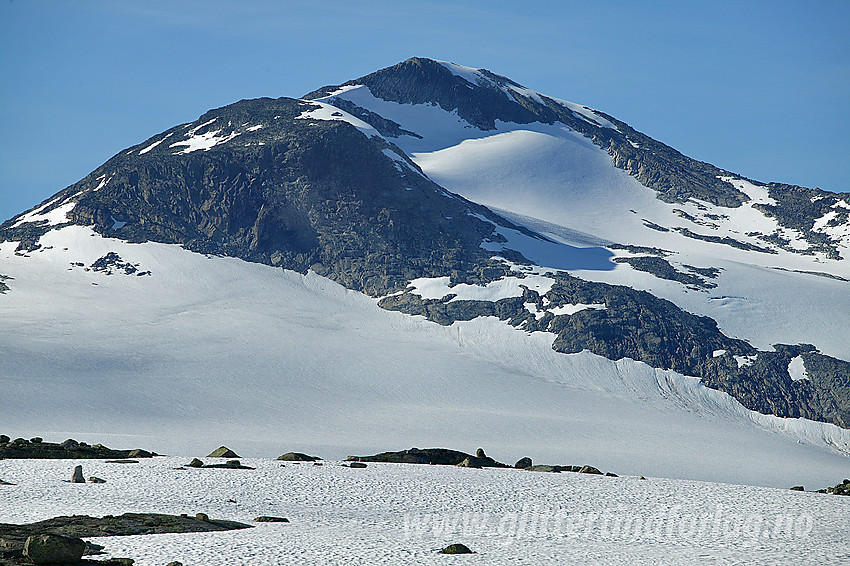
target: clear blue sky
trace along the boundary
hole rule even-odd
[[[691,156],[758,180],[786,182],[850,192],[850,1],[773,1],[511,2],[321,1],[72,1],[0,0],[0,221],[21,212],[80,179],[117,152],[174,125],[193,120],[208,109],[251,97],[299,96],[326,84],[337,84],[416,55],[490,69],[538,91],[600,109]]]

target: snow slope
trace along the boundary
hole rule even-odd
[[[110,557],[134,557],[138,566],[160,566],[177,559],[188,566],[307,564],[554,564],[572,560],[595,564],[807,564],[823,566],[848,563],[845,526],[850,520],[850,507],[842,496],[658,478],[604,477],[573,473],[550,474],[511,470],[480,470],[424,465],[370,464],[366,469],[346,469],[337,462],[325,462],[322,467],[261,459],[242,460],[257,470],[176,470],[188,457],[148,459],[132,465],[106,464],[100,461],[0,461],[0,476],[18,485],[0,487],[0,514],[6,522],[28,522],[58,515],[85,514],[100,516],[127,512],[206,513],[213,519],[227,519],[250,523],[259,515],[285,516],[291,523],[254,523],[254,528],[239,531],[94,538]],[[77,462],[83,465],[85,474],[106,478],[106,484],[73,484],[64,482]],[[477,554],[456,557],[441,555],[436,551],[453,542],[465,542]]]
[[[377,307],[376,301],[311,273],[305,276],[231,258],[207,257],[167,244],[133,244],[101,237],[85,227],[71,226],[44,235],[41,251],[16,256],[14,243],[0,244],[0,257],[10,290],[0,297],[2,369],[0,373],[0,431],[11,436],[41,436],[58,442],[68,437],[119,447],[143,447],[163,453],[190,453],[226,444],[244,456],[273,456],[292,449],[333,457],[411,447],[442,446],[470,451],[480,446],[507,462],[526,456],[555,463],[590,463],[616,472],[786,487],[798,483],[828,485],[849,474],[850,432],[828,424],[766,416],[748,411],[727,395],[704,387],[696,380],[627,360],[614,362],[585,352],[567,356],[551,351],[552,334],[528,334],[490,318],[445,327]],[[83,269],[111,250],[152,275],[141,277]]]
[[[808,245],[798,232],[779,227],[776,221],[755,208],[754,204],[771,202],[765,189],[746,180],[729,177],[725,179],[752,199],[737,208],[722,207],[692,199],[686,203],[665,203],[634,178],[614,166],[610,156],[579,133],[562,124],[517,124],[497,121],[495,130],[482,131],[436,105],[395,103],[376,98],[366,86],[349,85],[318,100],[326,102],[338,97],[389,119],[422,137],[402,136],[391,140],[411,156],[429,177],[442,186],[568,246],[606,246],[621,244],[662,249],[671,265],[687,273],[685,266],[720,269],[716,288],[700,292],[634,269],[629,264],[604,262],[589,269],[566,265],[564,259],[572,250],[566,246],[532,258],[542,265],[564,269],[584,279],[631,286],[670,300],[685,310],[715,319],[724,333],[747,340],[764,350],[777,343],[813,343],[825,354],[850,361],[847,318],[850,310],[850,260],[831,260],[821,253],[800,254]],[[829,213],[814,228],[842,238],[839,248],[845,258],[850,258],[850,238],[841,227],[828,227]],[[766,253],[688,237],[688,233],[732,240],[778,252]],[[476,69],[445,63],[448,68],[472,84],[491,81]],[[585,106],[559,101],[592,123],[609,128],[612,124]],[[777,248],[756,237],[776,232],[789,240],[793,252]],[[538,94],[525,88],[504,87],[533,98]],[[617,248],[617,257],[636,255]]]

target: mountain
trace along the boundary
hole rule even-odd
[[[396,442],[483,440],[550,451],[577,450],[628,465],[674,466],[685,476],[742,479],[780,453],[796,468],[818,461],[823,471],[846,465],[850,446],[850,346],[845,337],[849,305],[850,195],[755,181],[693,160],[602,112],[543,95],[489,71],[415,58],[351,81],[319,89],[303,97],[245,100],[220,108],[120,152],[82,180],[0,226],[0,296],[4,329],[4,426],[69,428],[67,423],[98,420],[130,435],[134,429],[156,437],[172,427],[256,436],[267,446],[271,427],[296,438],[295,444],[384,450],[403,447],[376,445],[391,429]],[[732,473],[717,462],[735,456],[742,468]],[[147,423],[139,428],[119,424],[131,415]],[[260,416],[261,422],[237,423],[241,415]],[[698,445],[704,456],[681,464]],[[764,449],[755,455],[740,447],[754,444]]]

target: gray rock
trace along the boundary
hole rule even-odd
[[[71,483],[86,483],[84,478],[82,469],[82,465],[77,465],[74,469],[74,471],[71,479]]]
[[[441,554],[471,554],[472,552],[466,545],[459,543],[455,543],[449,545],[441,550],[440,551]]]
[[[142,449],[133,449],[128,452],[127,457],[130,458],[149,458],[153,456],[153,453]]]
[[[593,466],[586,465],[577,471],[580,473],[593,474],[602,475],[602,472]]]
[[[524,468],[528,471],[539,472],[543,472],[560,473],[561,471],[561,466],[543,465],[534,465]]]
[[[289,452],[278,457],[277,460],[284,461],[300,461],[309,462],[321,460],[321,458],[301,453]]]
[[[236,458],[240,457],[234,452],[225,446],[221,446],[208,455],[208,457]]]
[[[456,466],[459,467],[475,468],[479,469],[482,467],[478,461],[478,458],[468,457],[461,462]]]
[[[254,519],[255,522],[279,522],[288,523],[290,522],[287,518],[283,517],[267,516],[261,516]]]
[[[515,463],[514,467],[520,469],[524,469],[528,468],[532,466],[532,459],[528,457],[523,457]]]
[[[102,484],[102,483],[106,483],[106,480],[99,478],[95,476],[91,476],[88,481],[91,483]]]
[[[86,543],[82,539],[51,534],[41,534],[28,537],[24,545],[23,555],[36,564],[53,564],[74,563],[80,560],[86,547]]]

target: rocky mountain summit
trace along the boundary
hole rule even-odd
[[[192,122],[179,125],[119,153],[90,174],[38,206],[0,225],[0,242],[16,242],[16,254],[25,256],[44,249],[43,236],[70,226],[88,226],[99,236],[133,243],[160,242],[211,256],[227,256],[304,273],[310,271],[378,299],[382,308],[423,317],[442,325],[493,316],[523,331],[552,333],[554,351],[569,354],[586,350],[612,360],[631,359],[698,378],[709,387],[724,391],[752,410],[784,417],[802,417],[850,428],[850,362],[821,353],[818,344],[776,344],[770,352],[722,329],[717,321],[637,286],[608,283],[556,263],[537,261],[536,250],[577,251],[518,215],[485,206],[435,182],[412,147],[437,138],[405,116],[415,111],[441,112],[469,136],[458,145],[524,128],[552,128],[587,143],[584,151],[602,151],[613,169],[650,190],[671,211],[666,226],[637,213],[648,236],[731,253],[739,264],[744,256],[807,256],[830,267],[844,258],[850,196],[779,184],[763,185],[686,156],[605,113],[537,93],[495,73],[415,57],[363,77],[312,92],[301,99],[286,98],[245,100],[208,112]],[[724,267],[684,264],[674,252],[641,242],[614,241],[598,237],[596,272],[623,270],[702,294],[723,285]],[[110,251],[89,265],[72,263],[69,267],[155,279],[155,273]],[[747,230],[734,216],[743,210],[759,212],[759,222],[773,222],[771,231]],[[517,290],[508,296],[479,296],[462,292],[510,285]],[[822,274],[841,284],[843,277],[825,272],[777,266],[776,271]],[[445,278],[443,293],[429,296],[421,289]],[[12,298],[15,288],[0,281],[1,300]],[[21,445],[3,445],[0,457],[9,457]]]

